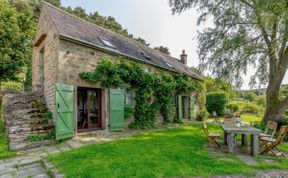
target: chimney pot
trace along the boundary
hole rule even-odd
[[[185,50],[183,50],[181,56],[180,54],[180,59],[183,64],[187,65],[187,54],[185,54]]]

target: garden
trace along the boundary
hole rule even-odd
[[[256,157],[257,165],[251,165],[247,164],[241,160],[237,156],[225,153],[216,154],[210,151],[210,148],[205,146],[207,139],[203,132],[201,124],[197,123],[193,123],[185,126],[157,131],[150,131],[121,140],[84,147],[79,149],[56,155],[48,158],[56,167],[68,177],[180,177],[199,176],[204,177],[216,175],[242,174],[247,176],[251,176],[253,171],[258,170],[287,169],[288,165],[288,160],[285,158],[277,158],[266,155]],[[223,136],[218,125],[214,124],[208,124],[209,130],[220,133],[223,141]],[[286,151],[288,151],[288,144],[281,146]]]

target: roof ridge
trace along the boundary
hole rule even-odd
[[[130,38],[128,37],[113,31],[100,26],[96,24],[84,19],[79,17],[64,10],[49,3],[44,0],[43,3],[47,5],[64,13],[68,15],[76,18],[80,20],[93,25],[99,27],[97,28],[101,28],[101,29],[112,33],[119,36],[126,38],[128,40],[130,40],[146,48],[149,48],[161,53],[163,53],[163,54],[172,58],[173,58],[179,62],[179,59],[175,57],[168,55],[158,50],[141,43],[132,38]]]

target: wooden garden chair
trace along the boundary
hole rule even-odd
[[[210,144],[214,144],[219,148],[220,148],[220,144],[216,141],[217,140],[215,139],[220,137],[220,134],[216,133],[209,133],[206,122],[204,120],[202,123],[205,135],[206,135],[208,139],[208,143]]]
[[[275,121],[267,121],[265,132],[260,134],[259,137],[267,137],[274,138],[275,133],[277,128],[278,123]],[[270,131],[273,133],[271,135],[267,133]]]
[[[216,123],[221,124],[223,123],[219,118],[216,112],[217,111],[213,111],[212,113],[214,118],[216,122]]]
[[[288,125],[284,126],[282,126],[276,139],[275,139],[268,137],[260,137],[260,141],[262,141],[265,145],[264,149],[260,154],[271,152],[276,156],[281,156],[285,157],[284,153],[280,151],[280,150],[277,146],[282,142],[286,135],[288,131]]]

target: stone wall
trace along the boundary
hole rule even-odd
[[[57,81],[57,76],[58,72],[57,68],[58,64],[58,54],[59,40],[56,29],[51,19],[44,8],[41,12],[37,29],[37,33],[35,38],[36,42],[43,34],[47,35],[45,39],[37,46],[33,48],[32,63],[33,70],[32,73],[32,85],[33,91],[41,91],[45,93],[44,97],[48,107],[51,112],[54,112],[55,108],[55,84]],[[40,78],[40,74],[42,71],[40,71],[40,51],[43,50],[44,56],[44,83],[43,85]]]
[[[6,132],[8,136],[10,149],[15,151],[20,150],[28,149],[44,145],[55,143],[55,140],[37,141],[37,139],[41,139],[50,135],[53,136],[53,131],[54,125],[51,117],[47,117],[49,116],[45,103],[42,99],[38,94],[34,92],[24,93],[20,92],[14,93],[5,92],[3,98],[2,106],[5,110],[4,115],[4,120],[6,127]]]

